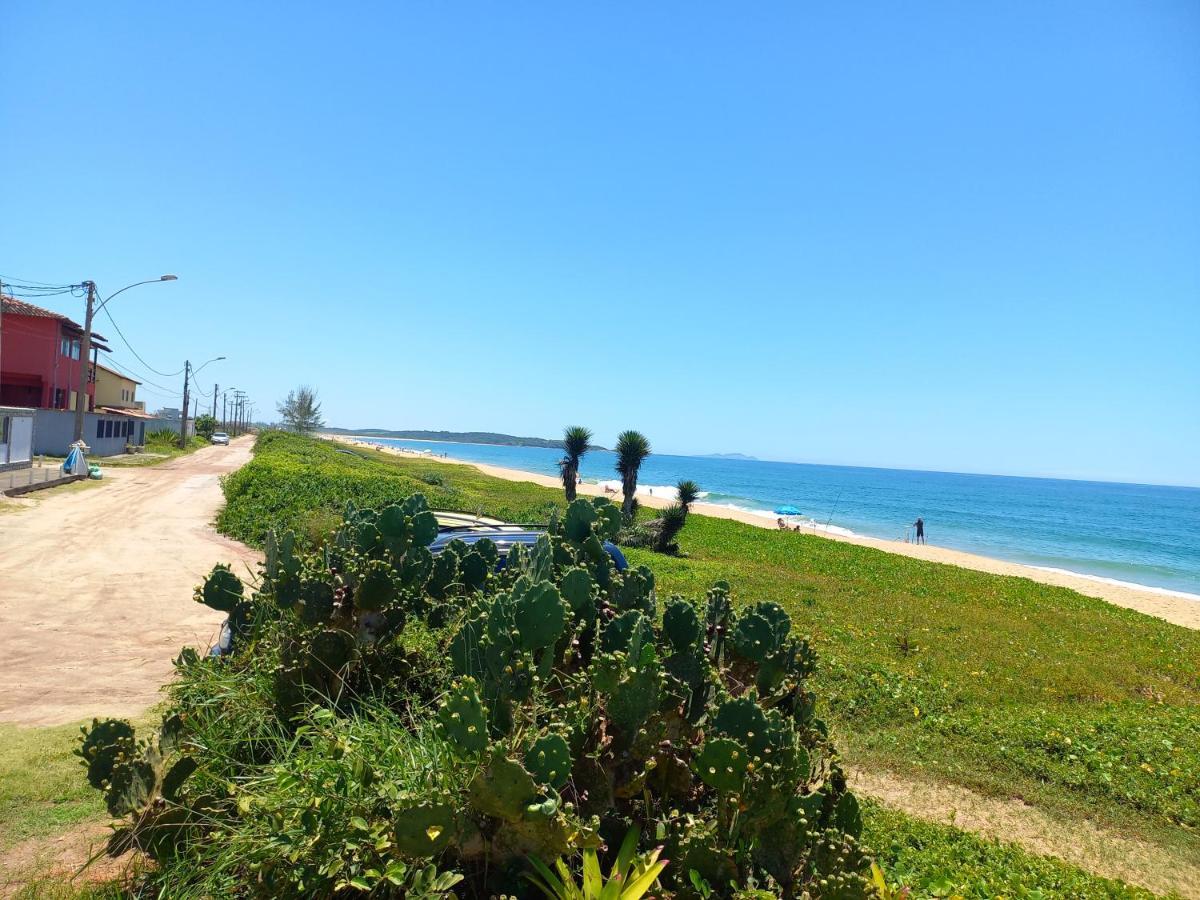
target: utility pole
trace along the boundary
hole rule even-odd
[[[212,417],[215,421],[216,417],[216,411],[217,393],[220,385],[214,384],[213,398],[212,411]]]
[[[80,371],[75,409],[74,428],[74,441],[82,441],[85,408],[86,406],[89,358],[91,350],[91,337],[94,312],[95,292],[95,284],[92,280],[83,283],[87,289],[85,324],[80,347]]]
[[[180,449],[185,449],[187,444],[187,428],[188,414],[189,392],[188,385],[189,377],[190,361],[185,361],[184,376],[183,399],[181,414],[180,436],[179,445]]]

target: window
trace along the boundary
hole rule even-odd
[[[60,354],[76,360],[80,359],[80,353],[81,349],[79,340],[66,337],[62,337],[60,343]]]
[[[104,437],[104,420],[100,419],[97,419],[97,427],[96,438],[99,439]]]

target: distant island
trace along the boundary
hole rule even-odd
[[[327,434],[355,435],[380,438],[498,445],[563,449],[563,441],[531,437],[523,437],[491,432],[461,432],[418,430],[389,430],[374,428],[351,429],[327,427],[322,430]],[[592,449],[607,449],[593,444]]]
[[[731,453],[722,453],[702,454],[699,458],[732,460],[751,461],[758,461],[756,457],[741,453],[733,452]]]

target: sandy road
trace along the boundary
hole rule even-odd
[[[193,601],[192,590],[214,563],[227,562],[243,577],[257,565],[258,552],[218,534],[210,525],[223,500],[218,478],[248,462],[253,439],[247,436],[226,447],[209,447],[159,466],[105,469],[105,483],[85,491],[53,493],[21,510],[0,515],[0,722],[34,725],[62,724],[97,716],[132,716],[156,702],[172,671],[172,660],[183,645],[208,646],[223,616]]]

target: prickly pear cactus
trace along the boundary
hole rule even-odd
[[[216,564],[202,584],[195,590],[195,600],[215,610],[230,613],[243,598],[243,585],[228,565]]]
[[[472,678],[467,677],[456,681],[438,712],[438,716],[441,732],[458,755],[465,756],[480,753],[488,745],[487,712],[479,696],[477,682]]]
[[[867,897],[866,856],[856,842],[862,819],[819,718],[810,680],[816,657],[777,603],[734,604],[728,583],[718,582],[701,602],[671,596],[659,621],[654,572],[643,566],[618,572],[604,545],[621,527],[620,509],[604,500],[575,500],[532,547],[513,546],[502,567],[493,542],[453,540],[434,557],[428,548],[438,527],[423,498],[415,496],[376,510],[350,507],[320,549],[301,551],[290,534],[269,534],[260,590],[248,598],[230,570],[214,569],[196,599],[225,611],[240,637],[235,654],[217,664],[180,655],[179,671],[192,696],[211,689],[194,676],[220,664],[223,677],[253,671],[252,684],[268,684],[260,709],[278,713],[270,728],[296,729],[302,742],[267,742],[255,753],[286,753],[327,740],[347,767],[346,784],[374,784],[349,732],[376,703],[387,703],[434,751],[421,774],[427,791],[381,782],[371,809],[388,824],[370,823],[382,873],[395,860],[409,866],[433,862],[475,874],[471,896],[508,893],[495,874],[613,840],[632,821],[665,845],[672,862],[663,875],[663,890],[681,899],[700,896],[688,873],[695,870],[715,898],[731,897],[733,884],[766,886],[781,897]],[[185,838],[202,843],[238,825],[231,799],[198,809],[190,785],[245,785],[282,760],[255,758],[252,766],[186,749],[180,718],[142,743],[124,722],[95,723],[80,745],[89,780],[128,824],[119,842],[163,858]]]

